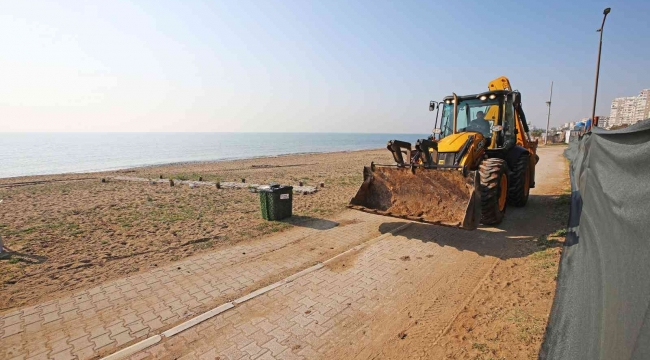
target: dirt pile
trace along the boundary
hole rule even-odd
[[[434,170],[423,170],[419,169],[413,174],[409,168],[376,167],[374,171],[367,167],[364,171],[364,184],[350,204],[381,211],[393,216],[404,216],[415,217],[427,222],[462,223],[473,191],[473,185],[458,171]]]

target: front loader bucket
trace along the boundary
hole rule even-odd
[[[351,201],[348,207],[366,212],[423,222],[472,230],[476,228],[480,220],[480,194],[478,190],[479,179],[476,171],[469,171],[465,177],[460,169],[436,169],[383,166],[364,167],[364,181],[357,193]]]

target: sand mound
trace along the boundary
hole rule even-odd
[[[473,188],[459,171],[418,169],[415,174],[405,168],[377,167],[373,173],[369,168],[364,169],[367,175],[372,174],[372,179],[363,185],[350,204],[387,212],[394,216],[404,216],[417,217],[429,222],[459,223],[463,221]]]

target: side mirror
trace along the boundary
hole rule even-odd
[[[433,130],[433,134],[441,134],[442,132],[440,128],[434,128]]]
[[[434,111],[436,109],[437,105],[438,104],[434,101],[430,101],[429,110],[430,111]]]

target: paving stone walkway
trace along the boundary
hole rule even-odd
[[[19,309],[2,315],[0,319],[0,359],[87,359],[106,355],[169,328],[202,312],[274,282],[380,235],[381,224],[387,219],[377,216],[349,211],[340,215],[336,222],[325,220],[308,221],[296,228],[280,234],[230,247],[173,264],[166,267],[138,274],[47,302]]]
[[[496,262],[508,241],[500,233],[476,232],[471,235],[466,231],[421,224],[412,224],[400,232],[371,242],[361,250],[352,252],[307,275],[242,304],[154,346],[132,356],[132,359],[331,359],[376,358],[382,346],[371,346],[397,339],[404,330],[433,342],[455,315],[460,307]],[[396,318],[406,316],[405,308],[420,303],[424,308],[419,312],[417,325],[407,328]]]

